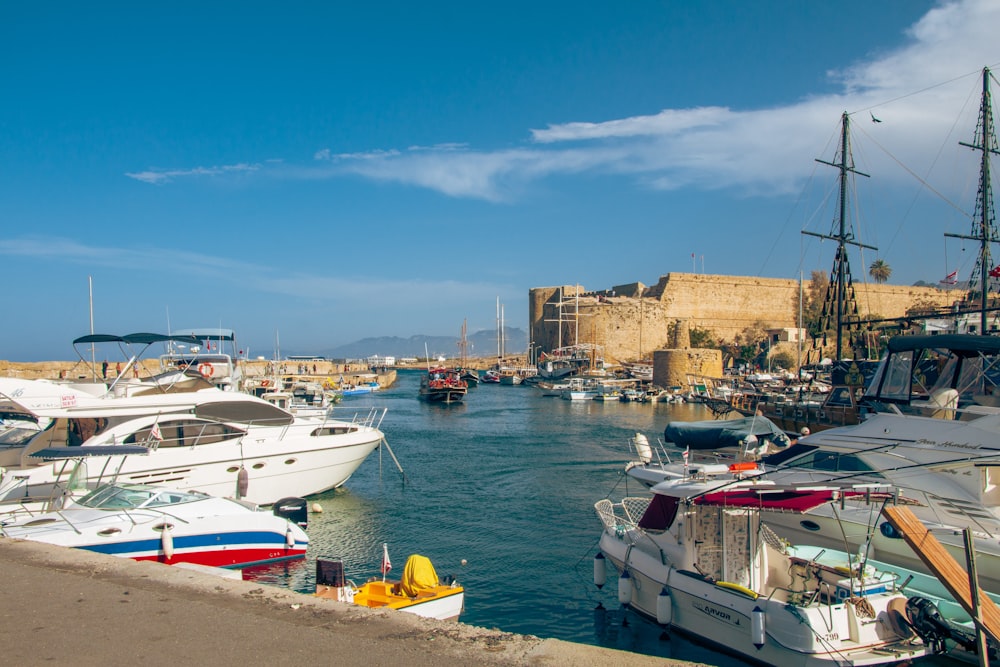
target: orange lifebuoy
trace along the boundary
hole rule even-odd
[[[212,377],[214,374],[214,368],[211,363],[205,362],[198,365],[198,372],[205,377]]]
[[[271,385],[271,381],[266,379],[261,381],[261,386],[266,388],[270,386]]]

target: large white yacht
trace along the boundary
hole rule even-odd
[[[196,490],[219,496],[235,496],[259,504],[271,504],[284,497],[313,495],[342,485],[384,438],[379,428],[385,409],[359,411],[351,420],[296,415],[249,394],[212,388],[177,393],[153,391],[139,396],[99,396],[68,385],[48,381],[0,378],[0,400],[47,425],[16,447],[0,448],[0,501],[31,497],[47,497],[70,481],[52,464],[41,463],[31,454],[46,447],[82,445],[105,448],[109,455],[106,466],[120,467],[118,480],[125,483],[153,484],[183,490]],[[124,444],[150,447],[149,456],[122,458],[113,448]],[[94,465],[87,478],[96,484],[100,474]]]

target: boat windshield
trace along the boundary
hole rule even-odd
[[[858,473],[862,472],[874,477],[883,477],[880,473],[865,461],[854,454],[818,449],[814,449],[801,456],[786,457],[775,464],[776,458],[770,458],[765,462],[770,465],[779,465],[783,468],[796,468],[822,471],[826,473]]]
[[[865,398],[871,403],[885,402],[907,405],[914,401],[928,400],[946,391],[956,394],[959,407],[974,403],[990,405],[998,402],[1000,378],[1000,350],[994,337],[974,337],[955,335],[905,337],[891,341],[889,352],[866,391]]]
[[[120,509],[154,507],[191,502],[204,499],[206,495],[139,485],[121,485],[113,484],[100,487],[79,500],[78,504],[85,507],[96,509]]]

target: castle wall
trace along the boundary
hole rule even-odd
[[[654,350],[669,349],[674,345],[675,329],[682,320],[688,329],[707,329],[720,341],[731,341],[745,329],[759,322],[767,329],[798,327],[801,284],[796,280],[682,273],[670,273],[661,277],[656,285],[645,287],[639,282],[600,291],[587,291],[578,286],[532,288],[529,292],[529,317],[532,343],[546,351],[578,342],[603,345],[606,360],[620,362],[651,356]],[[951,306],[957,293],[934,288],[868,284],[854,284],[860,318],[875,316],[885,318],[901,317],[917,302]]]

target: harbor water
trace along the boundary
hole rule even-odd
[[[344,487],[309,500],[322,506],[322,513],[310,514],[308,558],[303,562],[258,568],[246,574],[257,581],[313,592],[316,556],[342,558],[349,578],[358,583],[380,574],[383,542],[388,545],[393,575],[398,576],[409,553],[430,557],[440,577],[453,574],[467,588],[463,622],[478,626],[715,665],[745,664],[672,633],[668,639],[658,625],[620,607],[613,571],[602,591],[593,584],[593,562],[601,527],[592,505],[604,496],[643,492],[634,481],[625,482],[624,464],[633,458],[627,441],[639,431],[655,443],[669,421],[713,418],[700,404],[654,404],[566,400],[544,396],[534,387],[484,384],[470,391],[464,404],[428,404],[417,399],[420,373],[403,371],[391,388],[370,395],[345,398],[338,416],[345,417],[352,407],[365,414],[372,405],[389,408],[381,427],[406,476],[400,473],[385,447],[373,453]]]

